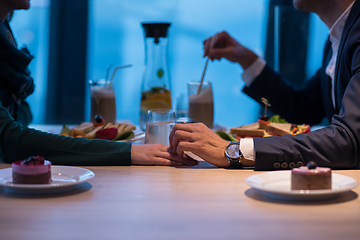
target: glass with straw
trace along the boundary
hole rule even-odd
[[[121,66],[115,68],[112,75],[110,79],[107,77],[104,79],[89,80],[90,90],[90,106],[91,110],[90,117],[90,121],[94,121],[97,115],[101,116],[107,122],[112,122],[112,123],[116,122],[116,106],[114,86],[113,82],[116,71],[122,68],[130,67],[132,65],[127,65]]]

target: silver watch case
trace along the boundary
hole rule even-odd
[[[238,141],[234,141],[229,143],[225,150],[225,154],[227,157],[230,163],[231,168],[232,167],[235,166],[239,166],[242,164],[240,164],[242,156],[243,156],[241,151],[240,150],[240,142]]]

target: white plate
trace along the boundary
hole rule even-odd
[[[13,192],[28,194],[42,194],[57,193],[62,192],[69,191],[75,188],[79,184],[84,182],[94,177],[95,175],[93,172],[87,169],[77,167],[61,166],[51,166],[51,172],[52,184],[14,184],[12,181],[12,168],[0,169],[0,185]]]
[[[267,172],[256,174],[251,176],[246,179],[246,183],[253,188],[264,192],[268,195],[275,198],[289,200],[321,200],[333,198],[344,192],[349,191],[354,188],[357,187],[358,183],[355,179],[341,174],[332,173],[332,189],[324,190],[291,190],[291,171],[274,171],[272,172]]]

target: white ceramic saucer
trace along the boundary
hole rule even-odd
[[[246,183],[253,188],[262,191],[269,196],[280,199],[287,200],[321,200],[330,199],[336,197],[341,193],[345,192],[357,187],[358,183],[355,179],[341,174],[332,173],[332,189],[324,190],[291,190],[291,171],[274,171],[272,172],[267,172],[256,174],[251,176],[246,179]]]
[[[54,164],[51,168],[51,172],[52,184],[14,184],[12,181],[12,168],[0,169],[0,186],[4,187],[8,190],[13,192],[25,194],[42,194],[57,193],[62,192],[69,191],[75,188],[79,184],[87,181],[95,176],[93,172],[87,169],[77,167],[61,166],[54,166]]]

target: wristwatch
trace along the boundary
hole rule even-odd
[[[231,141],[225,149],[225,154],[227,157],[230,163],[230,167],[242,167],[241,160],[242,156],[243,156],[241,151],[240,150],[240,142],[238,141]]]

